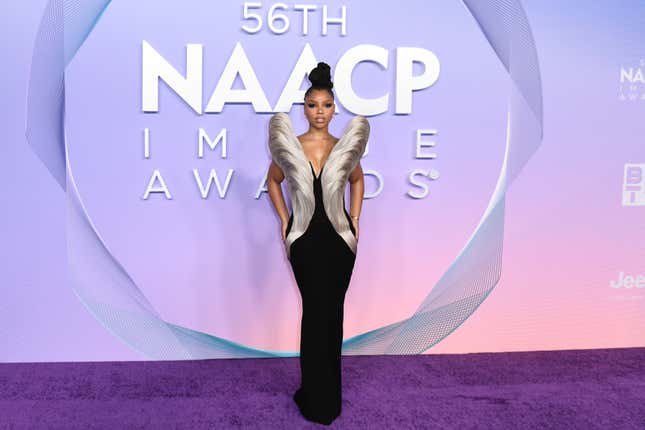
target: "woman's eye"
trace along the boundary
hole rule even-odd
[[[313,108],[314,106],[314,104],[308,104],[309,109],[310,108]]]
[[[327,106],[328,108],[332,106],[331,104],[326,104],[326,108]]]

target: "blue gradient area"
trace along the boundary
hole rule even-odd
[[[26,132],[28,143],[67,194],[67,242],[71,287],[88,311],[112,333],[136,350],[153,359],[180,359],[293,356],[298,353],[260,350],[166,322],[157,312],[121,264],[116,260],[93,223],[82,202],[67,154],[64,109],[65,104],[64,71],[109,5],[109,1],[52,0],[47,5],[35,43],[29,89]],[[507,188],[516,178],[541,143],[543,126],[542,89],[535,45],[529,24],[520,2],[516,0],[480,2],[464,0],[465,5],[509,75],[511,88],[508,104],[506,145],[504,161],[486,210],[466,244],[410,318],[344,340],[343,352],[347,354],[420,354],[446,337],[467,319],[487,297],[500,279],[503,244],[505,196]]]

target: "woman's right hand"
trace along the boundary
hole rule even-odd
[[[286,222],[282,222],[281,231],[282,241],[284,242],[286,239],[286,232],[288,225],[288,221]]]

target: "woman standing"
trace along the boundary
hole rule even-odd
[[[305,94],[304,112],[309,124],[309,130],[298,137],[294,134],[289,115],[277,112],[271,119],[269,126],[269,146],[272,158],[268,174],[268,191],[273,204],[282,222],[282,238],[302,299],[300,351],[301,385],[293,397],[302,415],[308,420],[328,425],[341,413],[341,348],[343,336],[343,315],[344,301],[354,266],[359,234],[359,221],[364,191],[363,173],[360,163],[369,135],[369,123],[363,116],[355,116],[349,122],[339,140],[327,131],[335,111],[329,64],[321,62],[308,74],[311,85]],[[290,215],[285,203],[280,184],[286,177],[293,211]],[[344,195],[347,182],[350,183],[350,213],[346,211]]]

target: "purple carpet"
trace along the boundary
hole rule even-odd
[[[343,409],[339,418],[329,427],[365,429],[377,428],[540,429],[645,429],[645,348],[405,356],[343,356]],[[197,429],[326,427],[304,421],[291,397],[299,382],[298,358],[228,359],[192,361],[46,363],[0,363],[0,428],[122,429],[129,428],[176,428]]]

